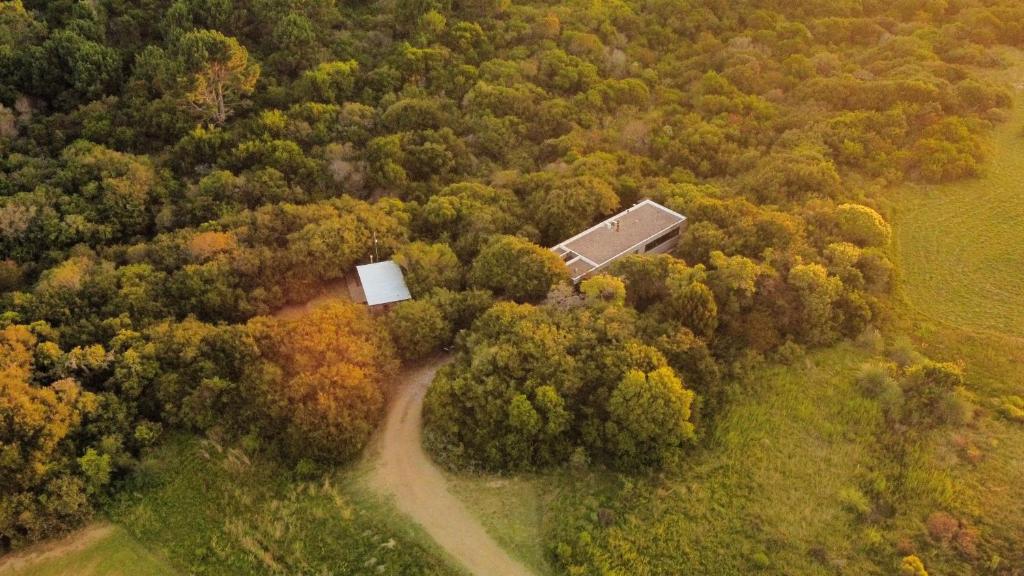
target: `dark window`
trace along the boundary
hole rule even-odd
[[[672,239],[679,235],[680,231],[679,226],[647,243],[644,248],[644,252],[649,251]]]

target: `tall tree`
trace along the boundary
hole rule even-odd
[[[185,75],[182,79],[184,101],[201,119],[222,125],[235,110],[240,99],[252,93],[260,76],[259,64],[250,61],[247,49],[234,38],[213,30],[195,30],[185,34],[178,42],[177,53]]]

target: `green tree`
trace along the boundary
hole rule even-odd
[[[712,290],[704,283],[694,280],[690,273],[675,273],[667,281],[669,294],[663,306],[663,312],[668,319],[679,322],[697,334],[705,338],[711,337],[718,325],[718,307]]]
[[[536,301],[542,299],[555,284],[569,280],[569,272],[559,257],[552,252],[523,239],[512,236],[498,236],[483,249],[474,261],[469,273],[469,283],[475,287],[488,289],[517,301]]]
[[[274,47],[273,54],[269,61],[271,65],[285,75],[292,77],[302,68],[319,59],[320,46],[317,41],[317,34],[313,22],[303,14],[292,11],[288,11],[284,17],[277,20],[270,35],[270,41]]]
[[[420,241],[404,245],[397,250],[392,258],[402,269],[408,286],[412,295],[417,298],[424,296],[436,287],[451,290],[458,290],[462,284],[463,270],[458,258],[448,245],[443,243],[430,244]]]
[[[842,239],[856,244],[860,246],[875,247],[881,247],[889,244],[892,234],[892,230],[889,224],[874,210],[866,206],[846,203],[836,207],[836,219],[840,235]]]
[[[41,46],[28,50],[23,63],[31,75],[30,92],[58,102],[61,106],[69,108],[114,92],[116,86],[120,79],[121,65],[118,53],[109,47],[89,39],[71,29],[61,29],[53,32]]]
[[[682,383],[670,368],[661,368],[649,373],[636,370],[629,371],[612,394],[608,404],[609,420],[606,429],[609,448],[618,465],[627,469],[637,466],[655,466],[676,463],[681,456],[681,450],[694,434],[693,426],[689,421],[694,394],[683,387]]]
[[[826,344],[836,339],[836,318],[834,312],[834,305],[841,295],[843,288],[841,281],[833,276],[829,276],[825,268],[818,264],[802,264],[793,267],[788,274],[788,283],[795,289],[798,299],[798,307],[794,331],[804,342],[817,345]]]
[[[264,406],[266,415],[251,424],[260,427],[263,433],[279,439],[286,453],[296,459],[307,458],[327,462],[341,462],[352,458],[364,447],[382,414],[384,401],[382,383],[396,372],[397,364],[393,345],[386,331],[373,322],[364,307],[349,302],[337,302],[322,306],[295,320],[287,321],[259,316],[248,323],[247,329],[254,339],[264,360],[262,366],[247,375],[247,388],[265,397],[254,396],[253,401],[257,406]]]
[[[416,360],[435,352],[451,340],[452,327],[438,307],[426,300],[408,300],[397,304],[387,313],[386,324],[400,357],[406,360]]]
[[[91,494],[99,493],[109,482],[111,477],[111,460],[109,454],[100,454],[93,448],[89,448],[82,456],[78,458],[78,464],[82,471],[86,485],[87,491]]]
[[[76,381],[66,378],[42,385],[33,383],[35,349],[38,343],[37,337],[27,326],[11,325],[0,330],[0,463],[0,537],[15,544],[50,536],[75,526],[91,512],[84,485],[66,472],[73,466],[74,448],[83,419],[95,414],[99,408],[96,396],[82,389]]]
[[[356,76],[359,68],[357,63],[351,59],[347,61],[336,61],[321,63],[311,70],[304,72],[296,83],[296,90],[299,96],[305,100],[339,104],[344,102],[352,95],[355,85]]]
[[[612,213],[619,206],[619,198],[607,182],[591,176],[582,176],[555,183],[550,188],[536,192],[530,199],[529,206],[534,219],[541,231],[546,242],[553,244],[568,238],[592,225],[596,219]]]
[[[222,125],[235,110],[240,100],[253,92],[260,74],[260,66],[249,60],[248,50],[235,39],[214,30],[194,30],[182,35],[176,47],[176,53],[185,75],[182,79],[183,100],[199,118]]]
[[[614,276],[599,274],[580,282],[580,290],[589,304],[596,306],[624,306],[626,298],[626,288],[622,280]]]
[[[304,372],[284,381],[276,405],[277,413],[285,419],[284,435],[286,448],[294,457],[326,462],[343,462],[351,459],[366,445],[382,414],[384,402],[380,384],[364,370],[350,364],[342,362],[327,365],[310,372]]]

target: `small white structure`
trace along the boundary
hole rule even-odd
[[[370,307],[382,306],[411,299],[411,295],[406,284],[400,267],[393,261],[389,260],[371,264],[356,266],[359,283],[363,293],[365,303]]]

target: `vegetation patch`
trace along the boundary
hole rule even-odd
[[[121,527],[103,523],[95,523],[62,539],[32,547],[0,560],[0,574],[7,576],[63,576],[73,574],[77,576],[174,576],[179,573],[170,563],[143,546]]]
[[[456,575],[433,549],[424,546],[422,536],[401,523],[391,509],[371,498],[357,486],[353,472],[334,472],[301,479],[285,468],[209,440],[174,439],[145,460],[110,508],[110,515],[144,545],[165,555],[184,573],[201,574],[360,573],[406,575]]]

